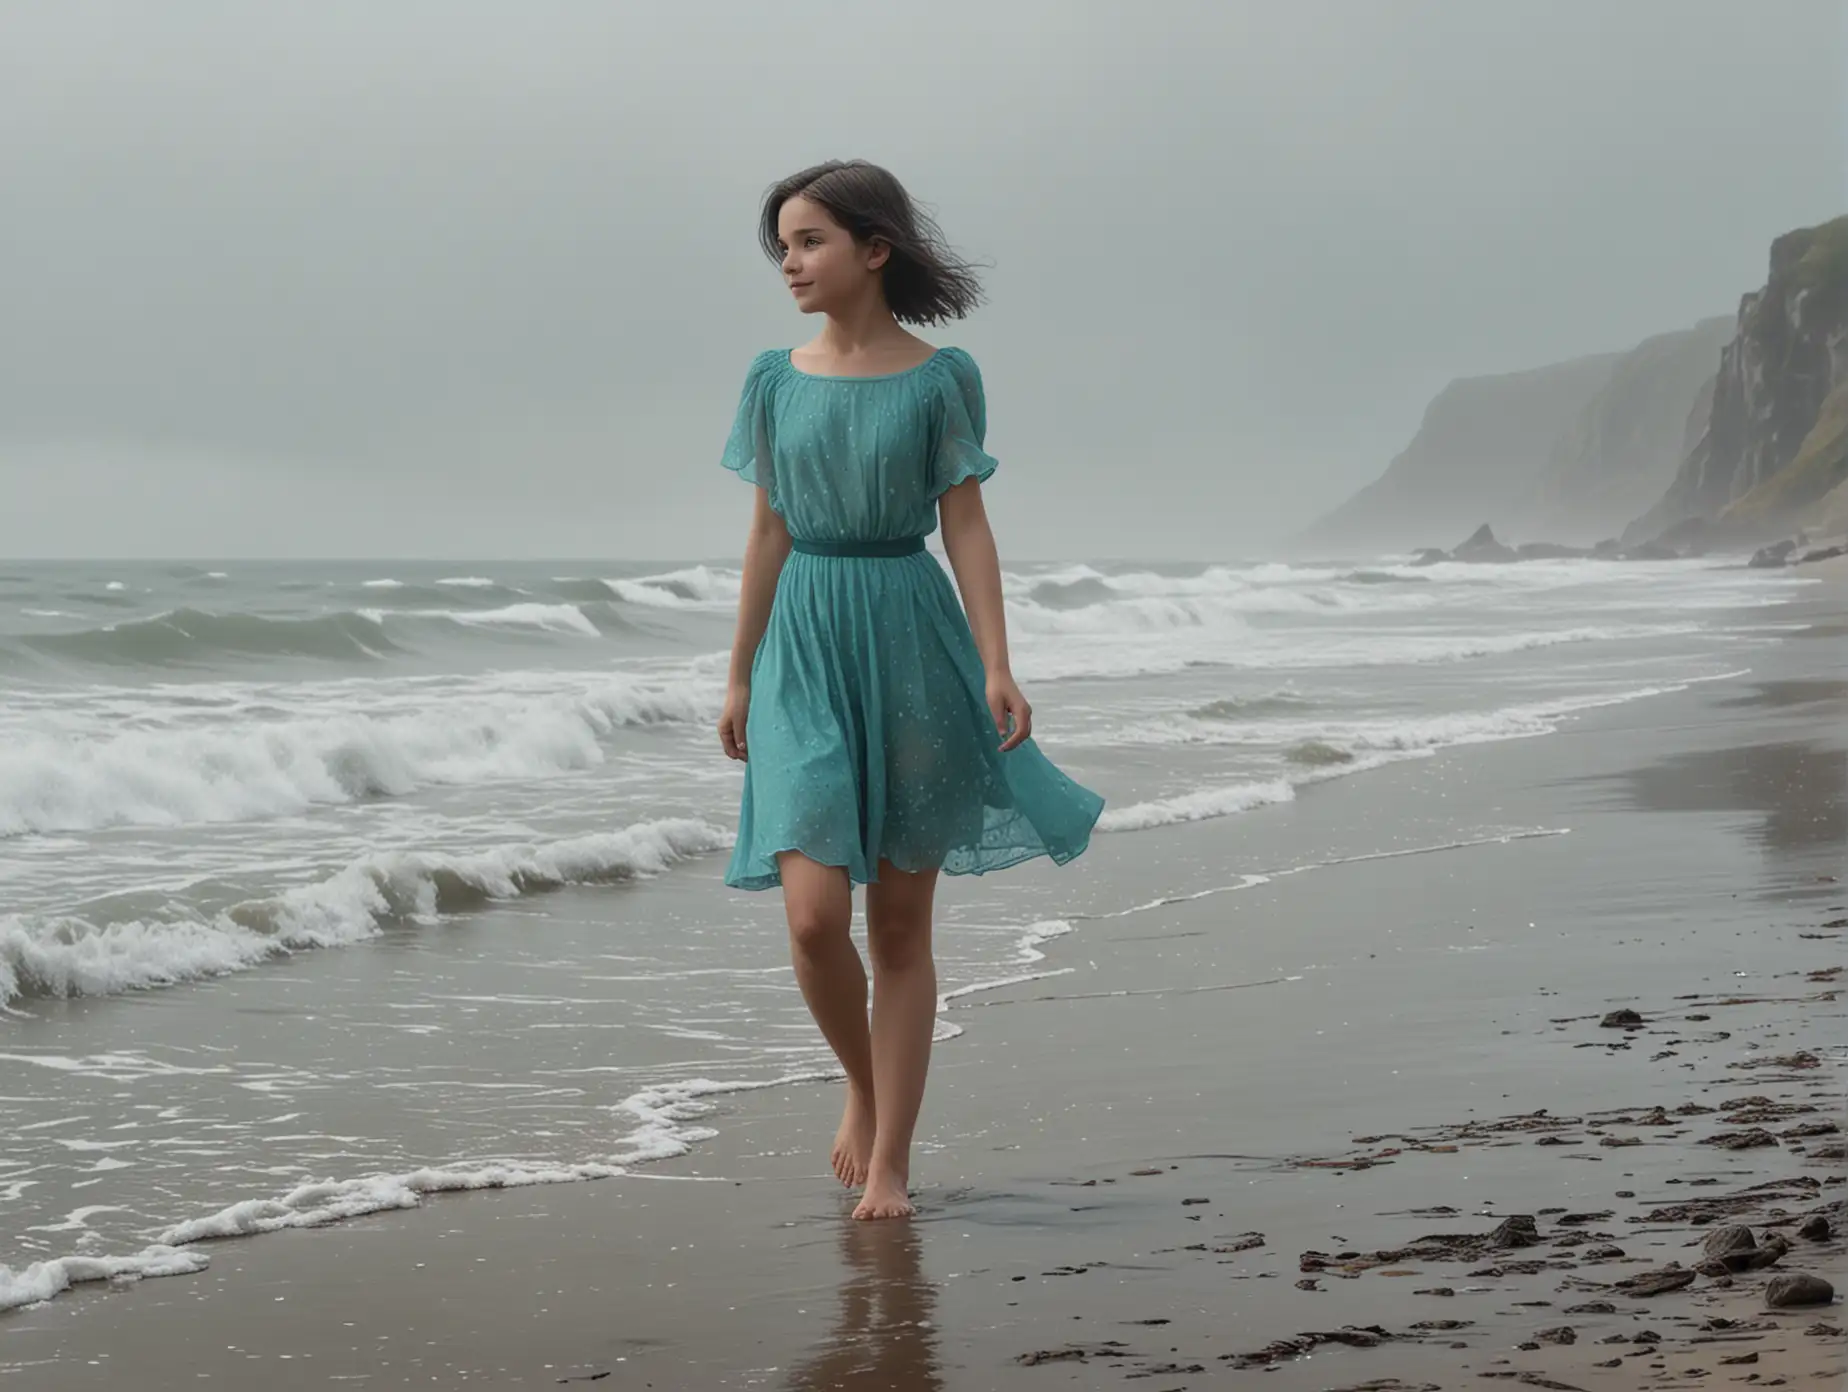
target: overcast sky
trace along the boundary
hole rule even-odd
[[[750,495],[716,463],[748,359],[811,334],[753,242],[758,195],[772,179],[824,157],[866,156],[892,167],[967,253],[992,263],[987,307],[934,336],[972,349],[988,379],[991,447],[1003,464],[987,491],[1004,558],[1225,556],[1299,524],[1381,471],[1446,380],[1617,347],[1737,306],[1779,232],[1848,211],[1848,28],[1837,0],[1447,0],[998,0],[604,3],[531,0],[58,1],[0,0],[0,555],[725,557],[739,550]]]

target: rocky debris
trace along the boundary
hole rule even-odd
[[[1688,553],[1672,547],[1662,547],[1659,555],[1645,547],[1626,550],[1613,538],[1591,548],[1543,540],[1531,541],[1512,546],[1497,538],[1490,524],[1484,523],[1463,542],[1450,551],[1432,547],[1417,548],[1410,562],[1412,566],[1425,567],[1445,562],[1473,564],[1495,564],[1566,559],[1673,559]]]
[[[1720,1133],[1705,1139],[1703,1143],[1727,1150],[1742,1150],[1778,1145],[1777,1137],[1760,1128],[1750,1128],[1732,1132]]]
[[[1787,539],[1760,548],[1753,554],[1748,563],[1748,568],[1761,569],[1782,568],[1788,564],[1789,558],[1796,549],[1796,541]]]
[[[1450,559],[1466,563],[1504,563],[1517,559],[1517,552],[1497,539],[1489,525],[1485,522],[1468,538],[1450,553]]]
[[[1746,1041],[1769,1039],[1790,1050],[1794,1039],[1745,1023],[1730,1050],[1741,1072],[1708,1075],[1699,1101],[1655,1103],[1559,1117],[1542,1110],[1410,1129],[1395,1134],[1351,1137],[1355,1149],[1344,1158],[1285,1161],[1306,1170],[1361,1170],[1402,1157],[1541,1143],[1582,1148],[1560,1159],[1599,1161],[1589,1143],[1650,1143],[1663,1163],[1692,1162],[1694,1171],[1625,1170],[1623,1180],[1637,1187],[1601,1190],[1627,1202],[1656,1184],[1701,1188],[1706,1197],[1643,1211],[1649,1200],[1618,1210],[1539,1208],[1529,1214],[1480,1218],[1495,1225],[1484,1231],[1431,1233],[1385,1251],[1301,1252],[1299,1290],[1320,1295],[1329,1280],[1411,1276],[1432,1263],[1468,1263],[1451,1268],[1482,1283],[1420,1288],[1416,1294],[1443,1299],[1489,1291],[1501,1308],[1514,1295],[1549,1294],[1555,1299],[1513,1300],[1512,1305],[1553,1311],[1564,1292],[1566,1318],[1597,1317],[1604,1328],[1625,1324],[1646,1306],[1622,1303],[1669,1295],[1664,1331],[1616,1334],[1594,1341],[1629,1345],[1610,1366],[1646,1361],[1659,1371],[1672,1353],[1678,1379],[1707,1376],[1679,1365],[1702,1344],[1748,1344],[1748,1351],[1723,1361],[1750,1369],[1753,1356],[1764,1361],[1742,1380],[1780,1386],[1782,1348],[1749,1348],[1764,1332],[1793,1330],[1778,1312],[1830,1303],[1835,1292],[1822,1277],[1763,1271],[1791,1258],[1794,1242],[1829,1243],[1842,1225],[1840,1195],[1825,1188],[1848,1175],[1804,1173],[1726,1188],[1755,1169],[1808,1168],[1800,1146],[1816,1138],[1838,1138],[1844,1128],[1801,1097],[1826,1101],[1818,1070],[1836,1062],[1834,1049],[1773,1054]],[[1254,1352],[1219,1354],[1162,1345],[1161,1362],[1116,1343],[1055,1345],[1020,1357],[1020,1363],[1061,1362],[1110,1368],[1133,1377],[1195,1378],[1209,1365],[1263,1370],[1334,1345],[1363,1349],[1416,1342],[1431,1348],[1469,1348],[1453,1338],[1474,1328],[1474,1320],[1433,1318],[1396,1328],[1345,1326],[1274,1339]],[[1666,1035],[1699,1016],[1682,1011],[1712,1005],[1804,1005],[1822,997],[1716,997],[1705,994],[1677,997],[1672,1005],[1640,1000],[1636,1010],[1573,1015],[1551,1023],[1582,1038],[1591,1023],[1626,1032],[1654,1025]],[[1236,1280],[1273,1278],[1284,1274],[1236,1254],[1268,1246],[1263,1233],[1241,1233],[1159,1250],[1217,1254]],[[1749,1281],[1771,1313],[1754,1321],[1688,1314],[1737,1286],[1729,1301],[1745,1299]],[[1533,1351],[1595,1339],[1563,1324],[1545,1328],[1523,1325],[1517,1347]],[[1382,1212],[1381,1217],[1466,1226],[1456,1207],[1442,1205]],[[1668,1039],[1714,1071],[1726,1065],[1705,1052],[1729,1035]],[[1353,1384],[1346,1392],[1422,1392],[1391,1377]],[[1171,1192],[1192,1222],[1204,1213],[1183,1196],[1210,1187],[1196,1180]],[[1500,1371],[1477,1375],[1557,1388],[1544,1379]],[[1633,1257],[1610,1241],[1612,1223],[1636,1225],[1624,1235]],[[1831,1248],[1805,1248],[1810,1263],[1821,1264]],[[1743,1149],[1738,1159],[1716,1160],[1713,1149]],[[1152,1327],[1170,1322],[1151,1318],[1127,1323]],[[1748,1096],[1725,1096],[1751,1087],[1764,1090]],[[1580,1203],[1595,1202],[1595,1193],[1578,1192]],[[1543,1286],[1515,1280],[1538,1275]],[[1180,1166],[1144,1171],[1159,1176]],[[1089,1265],[1046,1274],[1074,1274]],[[1597,1263],[1627,1263],[1617,1271]]]
[[[1092,1358],[1120,1358],[1132,1356],[1126,1345],[1116,1341],[1105,1341],[1098,1344],[1081,1345],[1073,1343],[1062,1348],[1037,1350],[1017,1355],[1015,1362],[1023,1366],[1037,1366],[1042,1364],[1058,1362],[1082,1362]]]
[[[1242,1370],[1266,1367],[1311,1353],[1321,1345],[1333,1343],[1361,1349],[1370,1349],[1396,1337],[1380,1326],[1346,1326],[1338,1330],[1305,1332],[1289,1339],[1279,1339],[1252,1353],[1221,1355],[1221,1359]]]
[[[1702,1244],[1704,1252],[1709,1256],[1717,1259],[1739,1250],[1753,1250],[1756,1246],[1756,1240],[1750,1228],[1743,1225],[1726,1225],[1715,1230],[1707,1235]]]
[[[1795,1053],[1762,1059],[1749,1059],[1726,1065],[1730,1069],[1755,1070],[1773,1068],[1793,1070],[1807,1070],[1821,1067],[1821,1060],[1814,1054],[1808,1051],[1799,1051]]]
[[[1763,1244],[1754,1243],[1750,1229],[1737,1227],[1720,1231],[1743,1235],[1743,1245],[1735,1239],[1715,1250],[1695,1268],[1705,1275],[1716,1276],[1758,1270],[1775,1264],[1791,1249],[1788,1240],[1777,1234],[1769,1235]]]
[[[1792,1308],[1831,1304],[1835,1297],[1834,1288],[1826,1279],[1806,1273],[1785,1273],[1771,1278],[1765,1288],[1765,1303],[1770,1308]]]
[[[1790,1180],[1767,1181],[1727,1195],[1693,1200],[1655,1208],[1639,1220],[1649,1224],[1684,1223],[1699,1226],[1761,1208],[1778,1201],[1808,1201],[1820,1185],[1812,1176],[1801,1176]]]
[[[1698,1274],[1695,1270],[1681,1267],[1676,1263],[1669,1266],[1624,1279],[1615,1283],[1614,1288],[1634,1297],[1647,1297],[1683,1289],[1694,1282]]]
[[[1755,1125],[1787,1119],[1794,1116],[1812,1114],[1817,1110],[1814,1105],[1802,1103],[1780,1103],[1761,1095],[1731,1099],[1721,1104],[1721,1111],[1727,1114],[1724,1121],[1733,1125]]]
[[[1797,559],[1796,564],[1808,564],[1832,559],[1848,553],[1848,545],[1835,545],[1830,547],[1811,549]]]
[[[1306,1274],[1328,1270],[1351,1275],[1378,1267],[1425,1261],[1478,1261],[1500,1252],[1538,1245],[1542,1241],[1534,1217],[1525,1214],[1507,1217],[1490,1232],[1477,1234],[1439,1234],[1422,1237],[1404,1247],[1367,1253],[1349,1252],[1333,1255],[1315,1251],[1304,1252],[1299,1259],[1299,1269]],[[1534,1270],[1544,1269],[1549,1263],[1532,1263]]]
[[[1267,1240],[1263,1234],[1253,1232],[1240,1235],[1212,1245],[1207,1249],[1217,1254],[1229,1254],[1263,1247]]]

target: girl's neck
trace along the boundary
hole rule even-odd
[[[897,321],[882,296],[876,294],[868,297],[864,303],[828,313],[823,327],[811,345],[813,352],[832,358],[849,359],[917,341]]]

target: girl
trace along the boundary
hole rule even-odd
[[[757,486],[720,739],[727,756],[746,761],[738,837],[725,883],[748,890],[782,885],[796,976],[812,1014],[847,1075],[847,1102],[830,1160],[843,1185],[865,1187],[854,1218],[909,1216],[909,1151],[926,1079],[937,1001],[930,937],[937,873],[980,874],[1045,854],[1062,864],[1084,851],[1103,801],[1059,772],[1031,742],[1031,710],[1010,672],[997,554],[979,488],[997,464],[984,450],[985,409],[979,371],[962,349],[935,349],[900,326],[964,317],[980,297],[971,266],[953,257],[892,174],[860,160],[812,167],[773,186],[762,205],[759,241],[780,267],[797,307],[826,321],[806,347],[761,353],[751,365],[722,463]],[[865,969],[850,936],[853,885],[864,884],[873,984],[870,1028]],[[939,521],[963,606],[923,542]]]

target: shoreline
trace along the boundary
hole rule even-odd
[[[716,1141],[651,1170],[591,1183],[500,1192],[247,1243],[213,1243],[205,1275],[83,1291],[6,1317],[0,1384],[85,1388],[131,1360],[145,1388],[263,1376],[362,1377],[368,1385],[542,1385],[613,1372],[611,1385],[836,1387],[877,1372],[896,1388],[1079,1385],[1159,1373],[1151,1387],[1207,1386],[1240,1356],[1309,1335],[1377,1324],[1394,1338],[1323,1340],[1274,1360],[1273,1386],[1305,1390],[1398,1376],[1408,1388],[1530,1373],[1584,1387],[1650,1384],[1688,1386],[1694,1353],[1759,1352],[1761,1378],[1839,1372],[1842,1341],[1801,1330],[1841,1322],[1841,1304],[1764,1329],[1699,1329],[1695,1316],[1752,1321],[1755,1277],[1568,1317],[1565,1307],[1617,1300],[1555,1290],[1560,1280],[1609,1282],[1687,1255],[1694,1223],[1629,1223],[1683,1199],[1811,1173],[1839,1212],[1843,1164],[1780,1144],[1724,1153],[1701,1144],[1722,1123],[1704,1112],[1667,1127],[1604,1125],[1603,1146],[1589,1132],[1487,1130],[1507,1118],[1623,1111],[1634,1119],[1751,1094],[1820,1111],[1780,1116],[1767,1130],[1840,1120],[1840,1060],[1817,1041],[1848,1037],[1829,979],[1848,945],[1831,923],[1848,890],[1813,878],[1839,849],[1840,783],[1802,783],[1760,750],[1839,743],[1841,696],[1795,690],[1827,676],[1826,650],[1793,634],[1756,677],[1588,717],[1561,734],[1407,762],[1343,784],[1348,807],[1311,793],[1272,815],[1197,824],[1169,837],[1166,856],[1230,857],[1227,892],[1079,919],[1045,965],[1068,973],[949,1002],[967,1038],[939,1052],[919,1157],[921,1221],[868,1232],[819,1181],[836,1089],[777,1089],[736,1103]],[[1478,1278],[1426,1254],[1408,1279],[1340,1254],[1400,1249],[1432,1233],[1483,1232],[1522,1212],[1535,1218],[1547,1262],[1585,1245],[1635,1245],[1624,1259]],[[1569,832],[1431,851],[1442,806],[1466,801],[1503,828]],[[1782,1072],[1730,1068],[1761,1048],[1771,1058],[1809,1051],[1818,1064]],[[1827,633],[1845,609],[1835,590],[1798,601]],[[1603,1029],[1594,1017],[1633,1001],[1642,1029]],[[1840,1232],[1812,1256],[1842,1287]],[[1634,1343],[1635,1310],[1649,1310],[1662,1341]],[[186,1317],[212,1319],[224,1340],[189,1339]],[[1576,1342],[1515,1347],[1566,1323]],[[1100,858],[1128,880],[1133,845]]]

